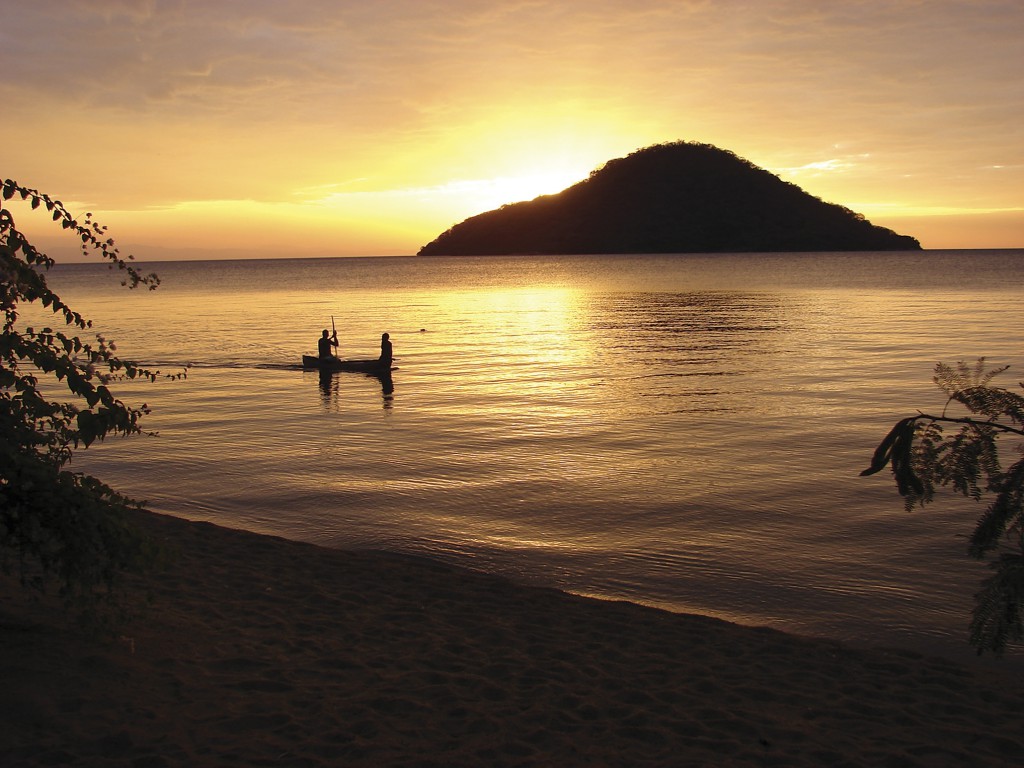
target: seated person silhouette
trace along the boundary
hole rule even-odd
[[[380,366],[390,369],[393,359],[393,355],[392,344],[388,333],[383,333],[381,343],[381,353],[379,359]]]
[[[331,337],[326,329],[322,332],[322,337],[318,340],[318,352],[320,360],[327,360],[334,359],[335,356],[332,350],[332,346],[336,348],[338,345],[336,330]]]

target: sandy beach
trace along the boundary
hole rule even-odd
[[[1024,763],[1024,692],[1019,674],[1001,674],[902,651],[866,651],[707,618],[573,596],[414,558],[377,552],[340,551],[148,513],[139,522],[175,554],[165,572],[138,586],[153,590],[153,606],[113,641],[84,636],[52,602],[36,600],[7,577],[0,579],[0,708],[0,766],[16,766],[1018,766]]]

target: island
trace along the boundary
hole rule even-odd
[[[418,251],[420,256],[463,255],[861,251],[921,250],[918,240],[870,223],[864,216],[840,205],[826,202],[729,151],[697,142],[675,142],[650,146],[604,164],[584,180],[558,193],[512,204],[468,218],[449,229]]]

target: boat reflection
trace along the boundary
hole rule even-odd
[[[321,369],[318,373],[319,386],[322,403],[330,410],[336,410],[340,401],[339,375],[345,375],[335,371]],[[394,385],[392,372],[389,370],[380,372],[363,372],[362,375],[367,378],[375,379],[381,384],[382,400],[382,408],[387,409],[393,408],[394,394]]]

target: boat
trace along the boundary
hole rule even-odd
[[[315,369],[323,371],[341,371],[362,372],[377,375],[386,375],[390,373],[392,367],[375,358],[369,359],[348,359],[330,358],[324,359],[311,355],[302,355],[302,364],[304,369]]]

